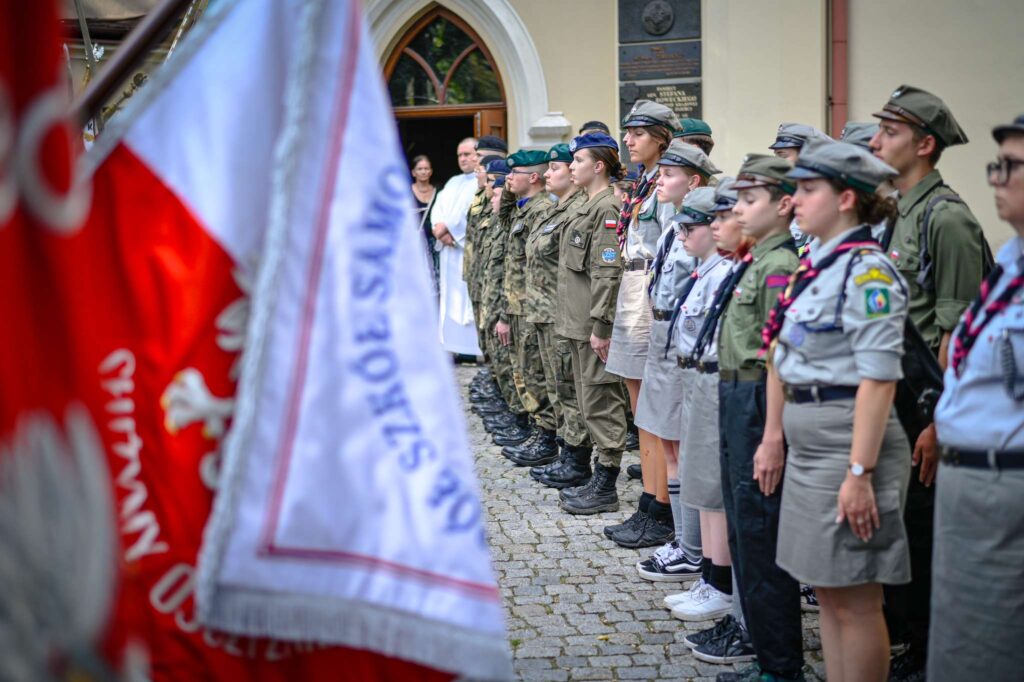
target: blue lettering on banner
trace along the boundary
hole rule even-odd
[[[472,533],[480,546],[486,546],[480,504],[476,497],[475,486],[446,464],[439,465],[439,450],[423,429],[408,395],[401,370],[401,361],[395,350],[389,303],[393,292],[395,247],[404,236],[400,233],[405,227],[404,209],[408,192],[405,168],[393,166],[386,170],[363,222],[353,225],[347,239],[354,244],[352,266],[349,273],[352,296],[352,307],[349,317],[356,353],[349,367],[351,375],[365,385],[364,399],[373,419],[372,428],[376,428],[389,451],[396,452],[398,469],[408,475],[432,477],[423,507],[439,513],[439,526],[449,533]]]

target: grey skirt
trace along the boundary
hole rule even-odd
[[[648,356],[644,367],[641,387],[634,419],[636,426],[662,439],[679,441],[681,433],[681,413],[683,400],[682,383],[683,370],[677,366],[675,348],[670,349],[666,358],[665,346],[671,321],[653,321],[651,326]]]
[[[907,537],[902,517],[911,466],[910,446],[894,412],[890,412],[872,480],[881,526],[866,543],[853,534],[847,521],[836,524],[838,492],[847,473],[853,432],[854,398],[815,404],[785,404],[783,416],[784,429],[789,448],[786,463],[778,535],[776,563],[802,583],[823,587],[844,587],[871,583],[900,584],[909,582],[911,577]]]
[[[650,274],[643,271],[630,271],[623,274],[618,293],[616,312],[606,368],[608,372],[627,379],[642,380],[644,375],[644,368],[648,355],[652,314],[647,288]]]
[[[681,501],[686,505],[702,511],[724,512],[719,449],[719,375],[699,373],[694,369],[687,369],[683,371],[684,400],[681,415],[681,427],[682,435],[679,453],[679,472]]]

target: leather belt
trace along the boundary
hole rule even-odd
[[[740,369],[736,370],[730,369],[719,369],[720,380],[727,382],[743,382],[764,381],[767,376],[766,370],[761,368],[752,368],[750,369]]]
[[[688,357],[685,358],[677,356],[677,365],[683,369],[694,369],[703,374],[711,374],[719,372],[719,366],[718,362],[711,361],[707,362],[701,361],[695,361]]]
[[[665,310],[653,309],[652,314],[653,320],[658,321],[666,321],[671,320],[673,314],[673,310]]]
[[[945,465],[998,470],[1005,469],[1024,469],[1024,451],[1001,451],[991,450],[985,451],[963,450],[952,448],[942,448],[939,457],[941,462]]]
[[[819,403],[853,398],[857,395],[858,386],[813,386],[806,388],[799,388],[785,385],[783,389],[786,401],[794,404]]]
[[[639,270],[643,271],[647,271],[653,263],[653,259],[634,258],[636,259],[625,260],[623,266],[625,271],[635,271]]]

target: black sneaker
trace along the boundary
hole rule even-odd
[[[712,627],[696,633],[687,634],[684,638],[684,644],[692,650],[708,642],[721,636],[726,630],[730,630],[738,625],[736,619],[731,615],[727,615],[718,621]]]
[[[728,672],[718,673],[716,677],[716,682],[761,682],[761,671],[759,666],[756,662],[746,668],[737,672]]]
[[[632,464],[626,467],[627,477],[630,480],[638,480],[642,479],[642,470],[640,464]]]
[[[627,528],[617,532],[612,532],[607,534],[610,540],[623,547],[630,548],[638,548],[660,546],[672,540],[674,536],[674,530],[672,526],[660,523],[647,513],[642,513],[635,524],[631,528]]]
[[[926,659],[917,648],[909,645],[904,652],[892,659],[890,667],[889,682],[924,682],[926,678]]]
[[[731,626],[717,637],[711,639],[693,649],[693,654],[695,658],[706,662],[718,664],[731,664],[756,660],[756,655],[752,647],[748,633],[733,619]]]
[[[801,585],[800,591],[801,601],[801,610],[804,612],[819,612],[820,608],[814,588],[809,585]]]
[[[644,522],[644,518],[648,514],[638,508],[631,516],[626,519],[623,523],[606,526],[603,530],[604,535],[609,539],[612,539],[619,534],[627,531],[631,531],[641,523]]]
[[[657,551],[648,559],[637,563],[636,567],[641,578],[654,582],[683,582],[697,578],[701,575],[702,566],[699,560],[694,562],[687,558],[682,550],[674,540]]]
[[[627,432],[624,450],[627,451],[639,451],[639,436],[637,432],[632,430]]]

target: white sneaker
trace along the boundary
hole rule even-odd
[[[693,591],[689,600],[679,604],[672,608],[671,613],[673,617],[686,621],[696,621],[715,620],[730,613],[732,609],[732,596],[722,593],[708,583],[703,583],[699,588]]]
[[[691,601],[693,595],[700,590],[703,585],[708,585],[702,578],[700,578],[691,585],[687,591],[675,594],[671,594],[665,597],[663,601],[667,609],[672,610],[677,606]]]

